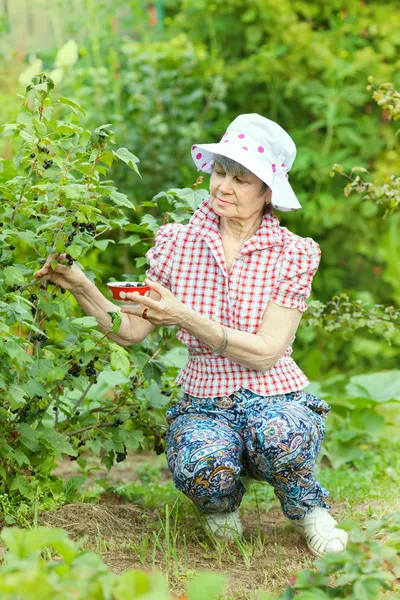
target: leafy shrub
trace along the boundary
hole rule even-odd
[[[176,395],[176,390],[171,392],[169,379],[178,373],[175,366],[166,367],[156,356],[172,335],[171,329],[160,328],[157,343],[146,341],[133,352],[118,345],[119,307],[111,312],[110,330],[104,333],[97,329],[97,319],[89,316],[76,316],[76,304],[67,291],[47,281],[31,279],[49,255],[66,253],[69,266],[75,261],[92,281],[101,273],[83,265],[93,252],[104,252],[110,243],[109,232],[122,227],[132,234],[123,241],[133,246],[145,238],[144,249],[148,249],[161,222],[147,215],[137,224],[131,224],[125,212],[135,208],[127,196],[119,192],[111,180],[105,178],[113,160],[121,160],[137,173],[137,158],[125,148],[110,149],[115,140],[110,125],[103,125],[91,132],[82,123],[84,109],[64,96],[53,102],[50,95],[53,85],[51,78],[40,73],[27,88],[23,110],[14,122],[2,126],[3,135],[19,139],[20,148],[14,160],[0,159],[0,261],[2,268],[0,279],[0,391],[0,421],[3,435],[0,445],[0,492],[31,498],[52,481],[48,476],[62,452],[77,460],[83,448],[102,455],[102,461],[109,469],[115,460],[124,460],[128,450],[151,446],[162,452],[166,424],[161,411]],[[204,195],[193,190],[172,190],[156,199],[163,208],[164,220],[170,218],[169,210],[175,219],[187,220]],[[122,372],[123,380],[107,385],[109,370]],[[137,264],[142,268],[147,261],[142,258]],[[61,120],[59,114],[66,110],[68,114]]]

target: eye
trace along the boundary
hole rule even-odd
[[[245,183],[244,180],[240,179],[239,177],[235,177],[236,180],[240,183]]]

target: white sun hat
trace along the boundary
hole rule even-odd
[[[191,152],[198,171],[212,173],[214,162],[214,154],[219,154],[232,159],[244,166],[257,176],[271,188],[272,192],[271,202],[274,207],[281,211],[289,211],[302,208],[288,180],[288,172],[292,166],[296,155],[296,146],[289,134],[277,123],[255,113],[239,115],[228,127],[224,135],[219,143],[197,144],[192,146]]]

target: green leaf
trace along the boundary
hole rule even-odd
[[[67,480],[64,482],[63,487],[65,494],[68,496],[74,493],[85,483],[86,479],[87,478],[81,475],[77,475],[71,477]]]
[[[18,473],[12,481],[10,488],[11,491],[18,490],[21,494],[27,498],[29,498],[33,495],[33,491],[30,486],[28,480],[23,476]]]
[[[47,133],[47,128],[45,123],[36,118],[33,118],[33,122],[34,128],[36,133],[39,138],[45,137]]]
[[[114,243],[115,245],[115,241],[111,239],[103,239],[101,240],[97,240],[93,242],[93,246],[101,250],[101,251],[105,251],[107,248],[109,243]]]
[[[56,55],[55,64],[57,68],[69,67],[73,65],[77,62],[78,58],[78,48],[77,44],[75,40],[71,39],[63,45]]]
[[[122,239],[117,243],[122,244],[127,244],[131,246],[129,247],[132,247],[138,243],[141,242],[141,238],[137,235],[135,234],[123,239]]]
[[[170,400],[168,396],[162,394],[160,387],[157,383],[153,382],[146,390],[149,400],[150,406],[153,408],[162,408],[166,406]]]
[[[73,447],[69,441],[69,438],[51,429],[46,429],[46,430],[39,432],[39,439],[42,445],[49,449],[53,451],[54,455],[59,458],[61,458],[61,454],[64,453],[73,456],[77,456],[77,451]]]
[[[24,269],[19,266],[13,265],[14,266],[9,266],[4,269],[5,282],[9,285],[17,285],[24,284],[25,280],[22,273]]]
[[[20,435],[20,441],[25,447],[34,452],[40,451],[39,436],[37,431],[32,429],[28,424],[24,423],[16,424],[16,428]]]
[[[71,244],[68,248],[68,252],[74,260],[78,259],[81,256],[83,248],[80,245],[76,244]]]
[[[65,377],[65,373],[63,368],[61,367],[55,367],[51,369],[46,373],[46,381],[49,383],[53,383],[58,381],[62,381]]]
[[[14,450],[14,457],[17,463],[20,467],[25,464],[26,465],[30,465],[30,462],[28,458],[25,453],[21,450],[17,448],[17,449]]]
[[[126,148],[122,147],[115,151],[113,151],[113,154],[117,157],[124,162],[140,176],[139,169],[138,171],[137,163],[140,162],[138,158],[134,155]]]
[[[207,600],[217,600],[227,583],[227,577],[222,574],[214,572],[203,572],[195,576],[195,578],[188,582],[187,589],[189,600],[203,600],[207,597]]]
[[[167,583],[161,573],[153,572],[151,574],[137,570],[131,569],[126,571],[118,578],[115,589],[113,593],[115,600],[130,600],[136,598],[143,598],[143,600],[169,600],[171,597],[169,593]]]
[[[200,189],[196,191],[191,188],[183,188],[181,189],[177,188],[169,189],[168,192],[176,194],[179,199],[183,200],[186,205],[193,211],[195,211],[209,194],[208,190]]]
[[[15,384],[11,384],[8,389],[8,393],[10,400],[10,405],[12,410],[16,410],[25,404],[25,399],[27,395],[26,391],[22,387]]]
[[[96,318],[92,316],[86,316],[84,317],[76,318],[72,318],[71,317],[70,322],[73,326],[77,326],[80,327],[84,329],[91,329],[95,327],[97,327],[98,323]]]
[[[117,350],[112,351],[110,354],[110,365],[113,371],[121,370],[124,375],[128,376],[130,372],[130,363],[127,352],[121,347]]]
[[[120,330],[120,328],[122,324],[122,319],[120,311],[111,311],[106,313],[111,316],[112,324],[112,329],[113,333],[117,334]]]
[[[357,375],[350,378],[350,381],[346,388],[347,395],[359,397],[364,396],[381,403],[391,400],[400,400],[400,370],[394,370],[362,375]]]
[[[84,117],[86,117],[86,113],[84,109],[76,102],[69,99],[65,97],[59,97],[59,102],[64,105],[67,105],[72,108],[73,112],[77,114],[81,113]]]
[[[136,210],[136,208],[134,204],[130,201],[126,195],[121,193],[115,190],[110,193],[110,198],[115,204]]]

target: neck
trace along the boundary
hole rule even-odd
[[[244,224],[237,220],[233,219],[228,219],[224,217],[220,217],[219,224],[219,229],[221,236],[227,238],[235,240],[238,244],[242,244],[252,237],[259,228],[262,222],[262,215],[256,215],[256,216]]]

